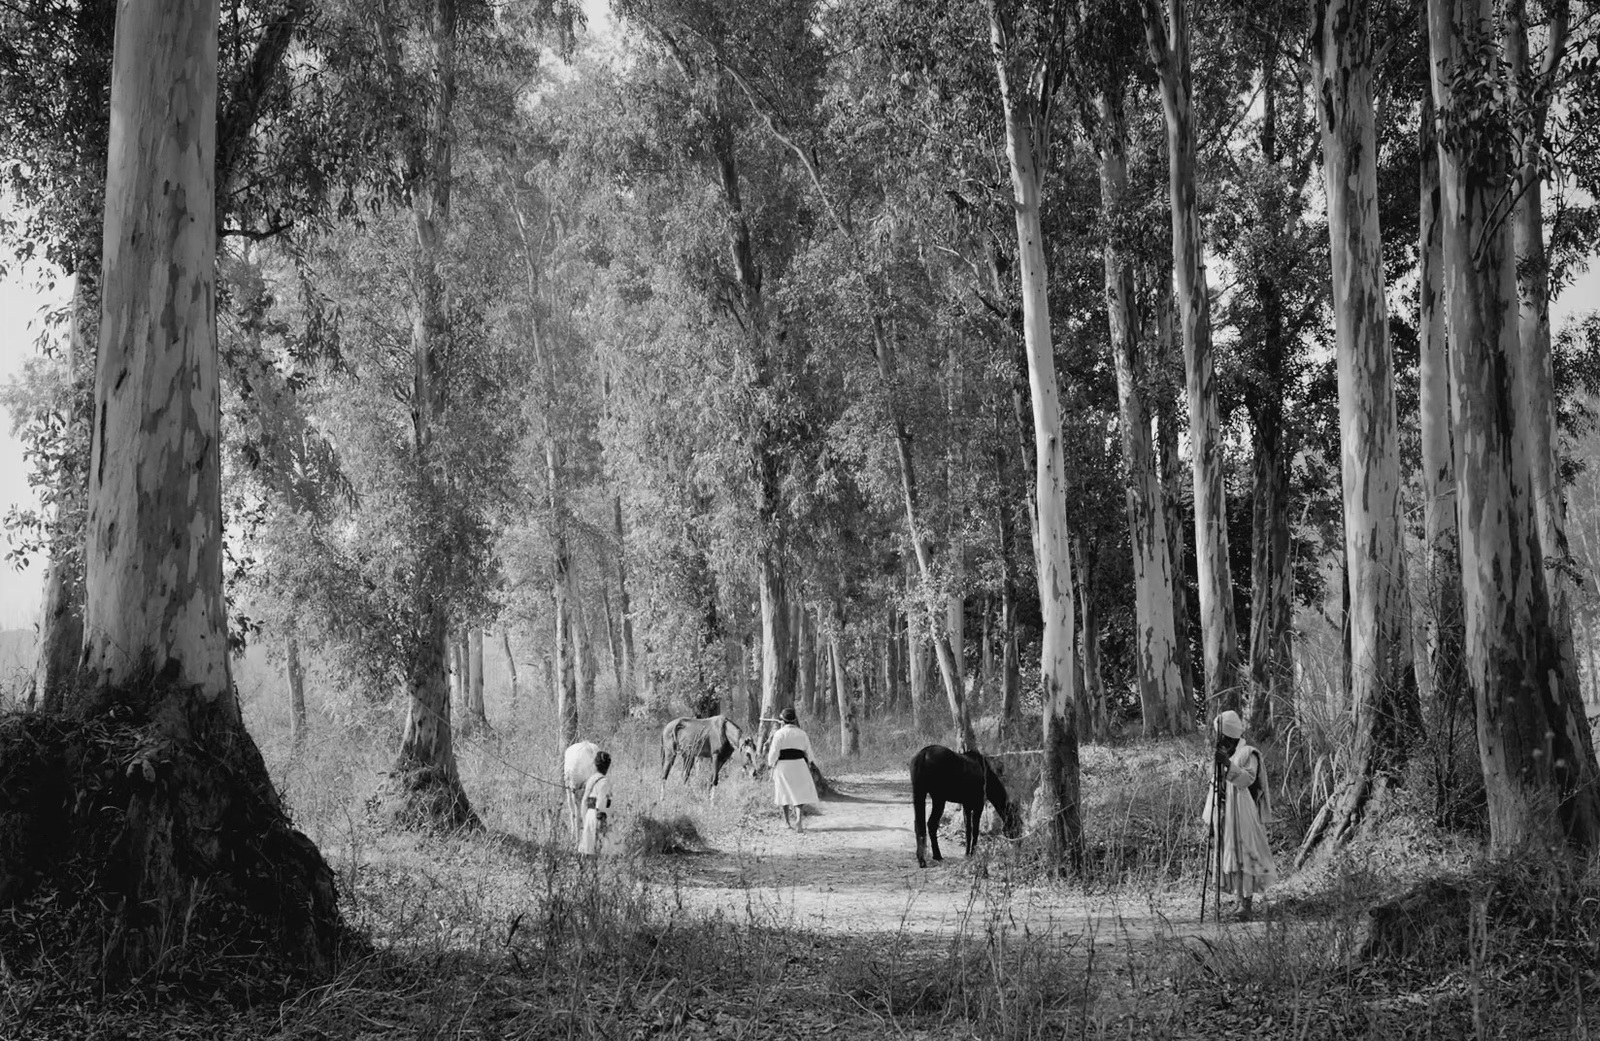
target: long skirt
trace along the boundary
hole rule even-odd
[[[594,809],[586,809],[583,824],[577,851],[581,854],[598,855],[602,852],[604,834],[603,828],[598,818],[598,811]]]
[[[820,802],[810,771],[809,765],[804,759],[785,759],[777,762],[773,769],[774,797],[777,806],[796,806]]]

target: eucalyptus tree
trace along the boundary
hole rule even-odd
[[[1364,0],[1323,0],[1315,6],[1312,60],[1322,137],[1323,168],[1328,210],[1339,394],[1351,691],[1355,741],[1346,777],[1307,835],[1302,853],[1319,842],[1327,826],[1331,846],[1347,840],[1362,821],[1374,819],[1383,808],[1387,787],[1397,783],[1421,720],[1413,668],[1402,522],[1399,442],[1381,230],[1379,226],[1374,47],[1375,5]]]
[[[1538,456],[1517,358],[1531,346],[1522,342],[1513,227],[1498,215],[1515,182],[1507,147],[1512,125],[1494,5],[1485,0],[1429,0],[1430,80],[1436,108],[1445,282],[1451,343],[1450,360],[1462,573],[1466,678],[1474,694],[1479,749],[1487,792],[1491,847],[1498,851],[1571,846],[1590,851],[1600,839],[1600,777],[1574,671],[1567,667],[1556,627],[1536,503]]]
[[[64,735],[54,761],[69,792],[83,775],[113,779],[77,795],[72,822],[52,819],[44,832],[15,819],[8,827],[24,844],[3,872],[10,880],[19,864],[49,879],[51,861],[79,844],[90,860],[104,862],[116,894],[99,884],[66,897],[107,918],[84,962],[103,975],[139,975],[157,967],[170,950],[167,931],[175,915],[198,924],[225,921],[294,961],[319,969],[330,965],[341,930],[333,877],[314,845],[291,828],[254,743],[245,729],[230,677],[223,578],[217,341],[214,320],[218,7],[209,0],[120,8],[110,75],[111,118],[105,196],[100,342],[96,363],[94,441],[89,477],[82,688],[73,710],[89,723],[68,751]],[[76,835],[75,843],[28,847],[30,837]],[[28,893],[8,886],[8,900]],[[262,876],[262,859],[276,867]]]
[[[1159,81],[1167,131],[1173,264],[1184,350],[1193,487],[1196,560],[1207,701],[1212,711],[1239,706],[1242,686],[1230,564],[1221,423],[1218,405],[1210,307],[1198,197],[1188,0],[1141,0],[1148,49]]]
[[[1081,867],[1083,839],[1079,803],[1077,712],[1082,692],[1074,661],[1075,630],[1071,546],[1066,507],[1069,492],[1051,322],[1041,194],[1049,160],[1053,112],[1067,59],[1067,25],[1058,7],[989,0],[988,13],[991,46],[1004,119],[1007,164],[1011,179],[1017,238],[1017,262],[1036,454],[1034,507],[1036,572],[1044,627],[1041,648],[1044,748],[1040,798],[1053,858]]]

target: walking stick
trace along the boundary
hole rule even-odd
[[[1217,834],[1216,824],[1219,807],[1216,801],[1218,764],[1213,760],[1213,780],[1211,790],[1212,800],[1212,818],[1207,835],[1207,844],[1204,862],[1201,895],[1200,922],[1204,923],[1206,914],[1206,902],[1211,883],[1210,878],[1214,845]]]
[[[1216,833],[1215,842],[1215,855],[1216,859],[1214,912],[1216,921],[1221,923],[1221,901],[1224,852],[1223,826],[1226,814],[1225,801],[1225,779],[1224,766],[1220,763],[1214,763],[1215,772],[1213,794],[1214,802],[1213,827]]]

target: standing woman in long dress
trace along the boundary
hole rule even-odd
[[[612,802],[611,783],[608,774],[611,758],[607,751],[598,751],[594,757],[595,772],[586,783],[582,799],[583,815],[583,825],[578,846],[579,854],[597,855],[601,853],[608,828],[608,817]]]
[[[1243,721],[1236,712],[1230,710],[1219,714],[1214,723],[1216,768],[1223,776],[1225,793],[1220,835],[1222,853],[1221,888],[1239,898],[1241,918],[1251,917],[1253,895],[1267,888],[1276,878],[1276,869],[1265,826],[1272,818],[1269,786],[1259,750],[1243,741]],[[1208,795],[1202,819],[1213,828],[1215,791]]]
[[[775,804],[782,808],[786,825],[801,833],[805,831],[802,805],[820,801],[810,770],[812,751],[808,735],[799,727],[795,708],[785,707],[780,714],[781,727],[773,734],[767,757],[773,778]],[[791,822],[791,806],[794,812]]]

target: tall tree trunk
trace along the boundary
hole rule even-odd
[[[626,706],[627,702],[623,693],[621,649],[616,626],[616,621],[611,602],[610,590],[603,578],[599,585],[599,590],[606,645],[606,658],[610,665],[619,705]]]
[[[1173,254],[1184,347],[1193,476],[1198,590],[1208,713],[1240,708],[1241,683],[1229,556],[1220,417],[1215,380],[1210,311],[1196,184],[1197,163],[1192,110],[1187,0],[1165,0],[1165,17],[1154,0],[1144,0],[1145,28],[1150,51],[1159,76],[1167,133]]]
[[[304,673],[300,657],[298,639],[292,631],[285,638],[286,674],[289,696],[292,746],[297,750],[303,748],[307,729],[307,719],[304,686]]]
[[[484,669],[483,630],[477,626],[471,626],[468,631],[467,672],[467,710],[469,718],[478,726],[487,726],[484,691]]]
[[[447,416],[445,357],[450,328],[441,256],[450,224],[450,191],[452,180],[452,125],[456,86],[456,8],[453,0],[443,0],[428,12],[425,41],[431,57],[431,74],[420,88],[425,95],[426,125],[407,155],[416,246],[412,262],[413,468],[425,483],[436,481],[435,432]],[[478,823],[460,783],[451,736],[451,708],[445,667],[448,650],[450,603],[435,589],[422,589],[417,597],[413,647],[407,678],[407,717],[393,775],[403,795],[393,812],[401,821],[451,827],[474,826]],[[417,92],[418,84],[399,73],[400,47],[386,9],[377,20],[396,91]],[[451,551],[446,544],[418,548],[432,558],[433,569],[449,573]],[[425,491],[430,497],[443,492]]]
[[[1185,524],[1182,490],[1182,461],[1178,451],[1177,385],[1182,379],[1182,367],[1173,316],[1170,270],[1164,270],[1155,287],[1156,336],[1162,352],[1162,369],[1173,373],[1157,382],[1157,446],[1172,579],[1174,631],[1181,685],[1167,688],[1168,710],[1175,732],[1184,733],[1194,729],[1196,706],[1191,629],[1191,589],[1187,569],[1188,554],[1186,533],[1194,528]]]
[[[1018,264],[1036,457],[1035,513],[1037,520],[1036,567],[1042,616],[1041,659],[1043,754],[1039,807],[1043,815],[1049,860],[1057,864],[1068,863],[1074,871],[1082,869],[1083,841],[1079,801],[1078,737],[1075,717],[1080,690],[1072,668],[1075,624],[1069,533],[1065,506],[1068,489],[1047,290],[1048,283],[1040,198],[1049,122],[1049,98],[1030,94],[1036,77],[1026,72],[1019,76],[1012,65],[1016,45],[1008,11],[1002,11],[1002,0],[989,0],[991,44],[1000,87],[1018,241]]]
[[[546,439],[546,466],[547,492],[554,537],[553,608],[553,649],[556,713],[562,748],[567,747],[578,740],[579,724],[578,690],[573,650],[571,557],[564,524],[564,511],[558,478],[557,450],[552,440]]]
[[[809,623],[809,613],[802,605],[796,604],[801,608],[794,613],[795,659],[797,663],[797,679],[796,702],[800,711],[810,718],[816,715],[816,686],[815,659],[816,651],[812,627]]]
[[[1125,470],[1125,506],[1133,560],[1136,630],[1133,652],[1145,736],[1166,735],[1178,729],[1171,717],[1166,691],[1182,688],[1173,611],[1173,579],[1161,489],[1151,437],[1150,420],[1143,395],[1144,373],[1136,333],[1133,267],[1121,229],[1126,221],[1128,182],[1126,149],[1127,133],[1120,82],[1098,96],[1099,123],[1098,142],[1101,200],[1107,232],[1104,247],[1106,298],[1117,383],[1122,454]]]
[[[1078,639],[1078,654],[1083,676],[1080,719],[1085,721],[1081,730],[1095,740],[1104,740],[1108,733],[1108,722],[1099,650],[1100,632],[1096,600],[1084,539],[1076,534],[1072,539],[1073,575],[1076,585],[1079,626]]]
[[[860,751],[860,714],[858,700],[853,694],[846,667],[843,648],[844,615],[842,607],[836,600],[833,605],[833,622],[828,631],[829,660],[831,665],[833,686],[840,719],[840,753],[846,756],[858,755]]]
[[[1316,6],[1312,63],[1321,129],[1325,188],[1328,204],[1339,395],[1346,572],[1350,603],[1351,699],[1355,740],[1348,769],[1326,813],[1330,848],[1344,843],[1364,820],[1375,821],[1384,810],[1387,789],[1398,783],[1420,721],[1412,659],[1402,522],[1398,431],[1378,212],[1377,151],[1369,0],[1320,0]],[[1301,858],[1321,839],[1314,824],[1302,849]]]
[[[1292,618],[1292,577],[1290,551],[1288,458],[1293,452],[1283,444],[1282,385],[1274,381],[1254,407],[1252,476],[1253,490],[1251,565],[1252,569],[1249,645],[1249,695],[1246,708],[1247,730],[1258,738],[1272,734],[1278,722],[1275,714],[1285,705],[1292,664],[1289,643],[1289,624]],[[1276,325],[1278,359],[1281,363],[1284,332],[1280,318]]]
[[[50,530],[50,558],[46,573],[40,631],[34,675],[34,692],[29,701],[44,712],[58,712],[67,705],[83,649],[84,574],[83,549],[86,475],[82,463],[71,465],[66,460],[81,457],[74,452],[65,453],[55,486],[55,508]],[[70,307],[65,367],[73,401],[63,436],[88,449],[91,417],[76,405],[86,399],[79,388],[93,388],[95,353],[91,339],[98,327],[98,316],[93,313],[96,275],[79,268]]]
[[[1419,189],[1419,404],[1426,580],[1425,605],[1428,657],[1425,666],[1436,706],[1448,718],[1473,711],[1461,672],[1463,637],[1452,437],[1452,414],[1442,275],[1442,221],[1434,105],[1431,90],[1424,92],[1421,115]]]
[[[519,698],[519,680],[516,661],[512,649],[509,637],[509,629],[502,627],[501,632],[501,642],[507,665],[510,682],[510,691],[509,700],[512,711],[512,718],[516,718],[516,710]]]
[[[900,615],[892,604],[886,609],[885,622],[885,630],[882,659],[885,714],[892,714],[898,710],[901,694],[899,659],[899,649],[905,645],[899,638],[900,627]]]
[[[619,684],[619,695],[625,705],[638,696],[638,682],[635,661],[636,657],[628,574],[626,546],[620,497],[613,496],[613,529],[617,546],[616,561],[618,580],[618,611],[620,618],[621,644],[621,660]]]
[[[1462,567],[1466,674],[1474,695],[1493,852],[1551,851],[1565,844],[1590,851],[1600,837],[1600,780],[1578,690],[1571,683],[1555,637],[1533,496],[1532,455],[1516,415],[1520,402],[1511,394],[1520,347],[1515,262],[1510,229],[1497,215],[1513,181],[1503,151],[1472,144],[1490,129],[1486,123],[1509,115],[1479,101],[1502,74],[1493,46],[1493,4],[1488,0],[1428,0],[1432,84],[1441,130],[1438,137],[1452,396],[1457,407],[1455,453]],[[1455,93],[1470,88],[1471,107]]]
[[[791,641],[788,631],[789,614],[783,573],[776,552],[763,553],[760,563],[759,584],[762,650],[762,675],[759,738],[762,748],[774,724],[768,721],[775,719],[783,708],[794,704],[795,669],[791,654]]]
[[[1511,220],[1519,303],[1519,350],[1512,360],[1515,436],[1529,454],[1530,493],[1545,566],[1552,629],[1567,684],[1578,690],[1578,662],[1574,641],[1570,550],[1566,533],[1565,498],[1559,467],[1550,314],[1549,262],[1544,242],[1542,192],[1548,110],[1565,51],[1570,13],[1568,0],[1557,0],[1547,5],[1550,15],[1542,60],[1536,70],[1530,63],[1525,0],[1506,0],[1502,9],[1508,104],[1518,117],[1513,123],[1516,162],[1511,175],[1515,203]]]
[[[920,734],[924,727],[924,713],[927,700],[927,644],[922,627],[918,622],[918,613],[907,614],[906,638],[908,671],[908,690],[914,730]]]

